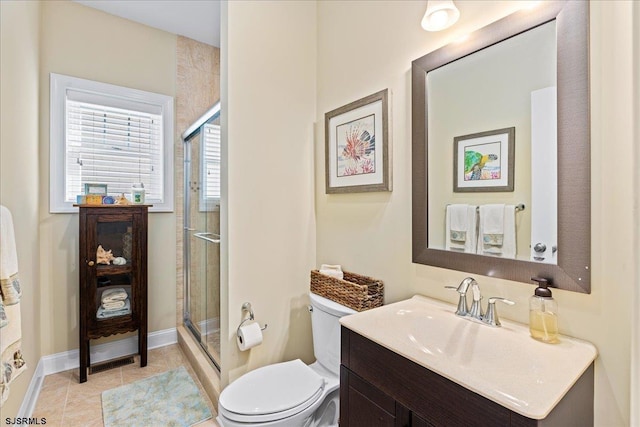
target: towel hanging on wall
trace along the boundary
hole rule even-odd
[[[0,407],[7,400],[9,393],[9,385],[19,375],[26,370],[27,366],[22,356],[21,347],[21,325],[20,302],[22,292],[18,274],[18,264],[13,223],[10,211],[5,206],[0,206],[0,361],[1,365],[0,374]]]
[[[507,258],[515,258],[517,249],[516,242],[516,233],[515,220],[516,206],[512,205],[496,204],[491,205],[481,205],[479,211],[479,219],[477,253],[483,255],[489,255]]]
[[[477,233],[477,206],[465,204],[453,204],[446,207],[445,242],[445,249],[471,253],[475,253],[476,249]]]

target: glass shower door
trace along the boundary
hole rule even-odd
[[[214,363],[219,369],[220,363],[220,211],[219,207],[220,197],[220,129],[217,121],[220,114],[215,114],[185,140],[185,200],[184,213],[185,313],[185,323]]]

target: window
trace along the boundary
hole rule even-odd
[[[173,212],[173,98],[168,96],[51,73],[51,122],[50,199],[50,213],[77,212],[73,205],[77,195],[83,194],[84,183],[106,183],[109,195],[130,194],[132,184],[140,182],[144,183],[146,203],[153,205],[151,211]]]
[[[201,150],[201,156],[202,162],[200,170],[202,175],[201,180],[203,187],[200,192],[200,211],[210,211],[219,207],[220,201],[220,173],[221,153],[220,146],[221,136],[220,125],[207,123],[203,127]]]

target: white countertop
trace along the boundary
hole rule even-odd
[[[562,335],[558,344],[542,343],[530,337],[527,325],[501,319],[502,327],[493,327],[454,315],[456,306],[418,295],[410,299],[344,317],[340,321],[343,326],[468,389],[528,418],[544,419],[597,357],[597,350],[591,343]]]

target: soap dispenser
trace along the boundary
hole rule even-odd
[[[534,294],[530,299],[530,333],[533,338],[548,343],[557,343],[558,341],[557,302],[553,299],[551,290],[548,287],[548,280],[543,278],[533,277],[532,280],[538,283],[538,287],[535,290]]]

